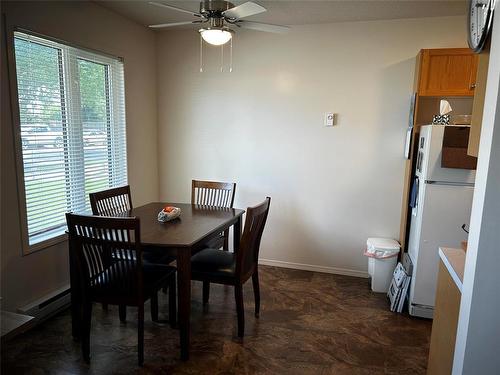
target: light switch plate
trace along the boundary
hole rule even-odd
[[[324,126],[326,127],[330,127],[334,126],[335,122],[335,114],[331,112],[328,112],[326,113],[325,114]]]

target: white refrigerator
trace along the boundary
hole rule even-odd
[[[411,219],[408,252],[413,264],[413,271],[409,299],[409,311],[410,315],[428,318],[433,318],[439,259],[438,251],[439,247],[458,247],[462,241],[467,239],[467,234],[462,228],[463,223],[469,225],[473,195],[475,174],[473,170],[445,168],[441,168],[441,154],[445,125],[427,125],[421,127],[418,144],[418,150],[416,166],[416,174],[411,193]]]

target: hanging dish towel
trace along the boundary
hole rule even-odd
[[[417,177],[415,177],[412,187],[410,195],[410,207],[414,208],[417,206],[417,202],[419,189],[419,178]]]

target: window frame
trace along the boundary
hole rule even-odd
[[[11,119],[15,156],[15,162],[17,193],[19,213],[19,226],[21,231],[22,251],[22,257],[66,241],[67,241],[66,228],[49,230],[45,238],[31,245],[28,229],[27,204],[22,142],[20,112],[18,91],[17,72],[15,53],[15,32],[20,32],[34,37],[43,39],[47,43],[40,43],[52,47],[56,47],[50,43],[63,44],[78,50],[78,59],[93,61],[92,55],[99,55],[99,62],[106,66],[106,86],[109,87],[110,64],[119,61],[124,65],[124,59],[107,53],[83,47],[23,28],[10,25],[6,21],[6,40],[8,80],[10,95]],[[63,74],[65,93],[64,98],[66,111],[71,110],[67,108],[70,104],[66,89],[72,74]],[[63,70],[72,69],[73,74],[76,67],[69,67],[68,61],[63,61]],[[109,119],[113,114],[109,113],[106,126],[113,132],[113,127]],[[110,88],[105,95],[115,96],[115,91]],[[113,151],[108,144],[108,159]],[[125,84],[123,80],[123,94],[125,102]],[[125,137],[124,141],[126,146],[126,121],[125,124]],[[128,178],[128,165],[125,170]],[[68,135],[66,134],[64,142],[66,143]],[[128,153],[125,151],[125,161]],[[125,66],[122,67],[125,75]],[[62,127],[67,127],[66,122]],[[68,132],[73,130],[66,128]],[[111,144],[114,139],[110,139]]]

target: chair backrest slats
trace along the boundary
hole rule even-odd
[[[92,211],[94,215],[105,216],[115,216],[133,209],[130,190],[130,186],[126,184],[126,186],[114,188],[89,194]]]
[[[235,194],[236,184],[234,183],[217,182],[194,180],[192,182],[191,203],[207,206],[213,206],[231,208],[233,207]]]
[[[139,219],[133,217],[123,218],[115,218],[111,217],[78,215],[66,213],[72,258],[75,262],[83,289],[94,288],[99,289],[101,293],[107,294],[111,296],[120,292],[129,291],[142,300],[142,253],[140,241],[140,226]]]
[[[271,198],[268,196],[264,202],[256,206],[248,208],[246,214],[245,225],[240,244],[240,248],[237,253],[236,257],[236,273],[242,277],[251,272],[256,265],[257,265],[261,239],[267,219]]]

